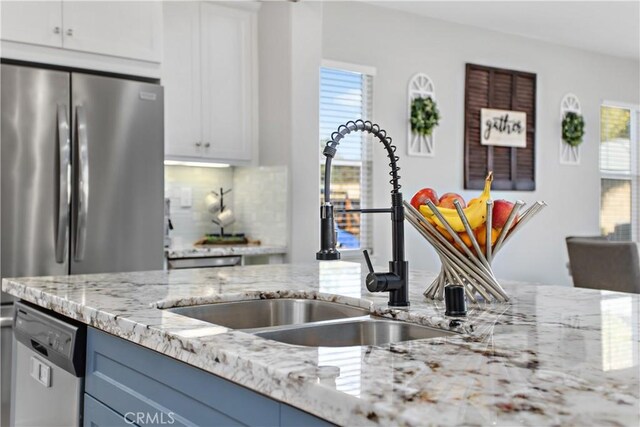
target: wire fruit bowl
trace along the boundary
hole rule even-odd
[[[439,255],[442,265],[440,273],[424,292],[425,298],[443,300],[444,290],[446,285],[459,285],[463,287],[470,302],[477,303],[479,297],[487,301],[495,300],[503,303],[510,299],[495,277],[491,264],[496,255],[504,246],[520,229],[547,205],[542,201],[535,202],[518,217],[519,213],[526,204],[522,201],[517,201],[494,242],[491,237],[493,206],[493,200],[486,201],[486,244],[480,245],[459,202],[453,202],[465,230],[464,234],[471,243],[469,247],[438,210],[433,202],[429,200],[426,204],[446,230],[454,242],[449,241],[438,229],[407,201],[403,201],[407,220],[434,248]]]

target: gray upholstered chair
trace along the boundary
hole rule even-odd
[[[638,245],[634,242],[609,241],[601,238],[577,237],[567,237],[566,241],[569,255],[571,274],[573,278],[574,286],[578,287],[634,293],[640,293],[640,261],[638,253]]]

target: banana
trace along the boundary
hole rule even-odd
[[[490,198],[490,192],[494,174],[490,171],[486,178],[483,191],[480,196],[471,200],[466,208],[463,209],[466,216],[472,229],[475,229],[486,222],[486,203]],[[456,209],[436,207],[455,232],[462,232],[466,230]],[[423,216],[437,225],[443,228],[445,227],[440,220],[431,210],[428,205],[421,205],[419,210]]]

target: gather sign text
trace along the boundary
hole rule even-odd
[[[481,145],[488,145],[514,147],[518,147],[522,148],[526,147],[526,113],[523,112],[481,108]]]

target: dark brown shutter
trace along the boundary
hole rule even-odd
[[[508,190],[531,191],[535,190],[535,151],[536,75],[518,71],[467,64],[466,69],[465,94],[465,189],[483,189],[484,180],[489,170],[494,171],[494,182],[492,188],[496,190]],[[480,140],[480,112],[481,108],[491,108],[525,112],[527,116],[527,148],[482,146]]]

